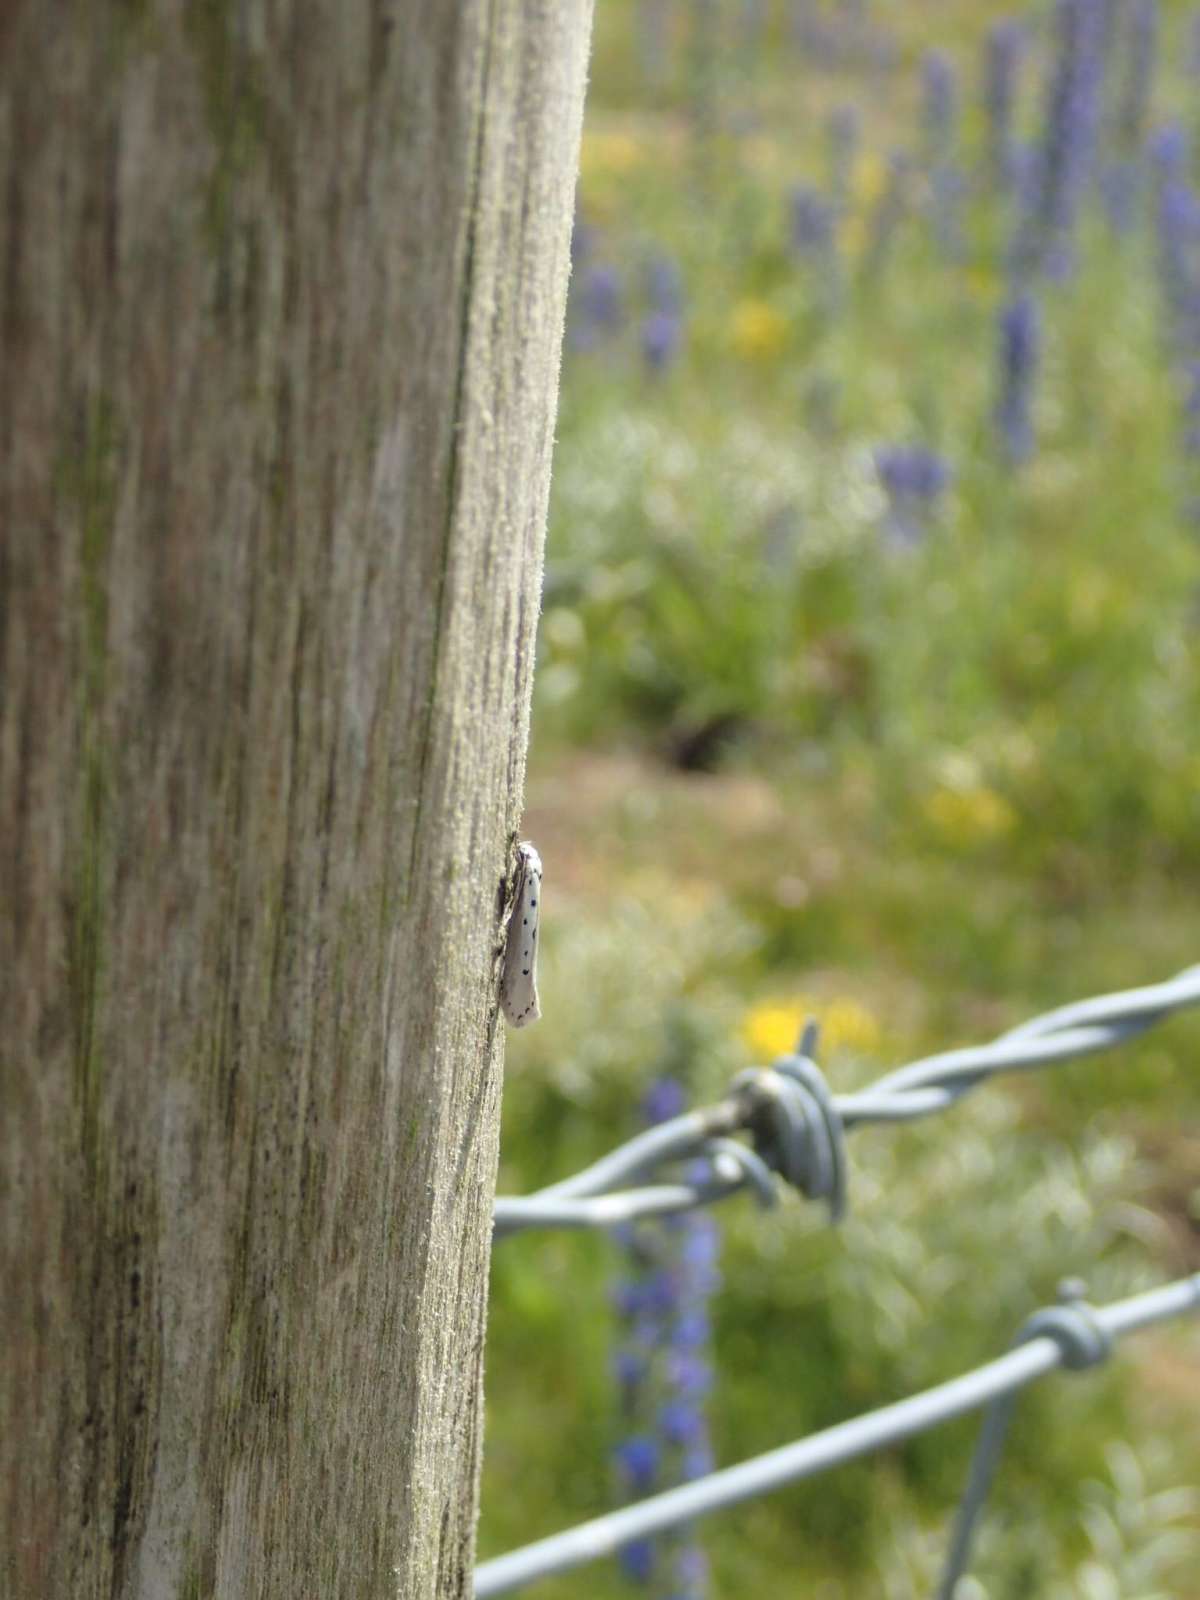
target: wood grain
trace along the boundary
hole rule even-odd
[[[498,895],[518,822],[591,0],[320,0],[12,0],[0,10],[0,1365],[0,1592],[14,1600],[437,1597],[469,1593],[479,1446],[482,1354],[502,1035],[496,1024]]]

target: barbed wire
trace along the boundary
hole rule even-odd
[[[658,1534],[909,1438],[973,1410],[989,1407],[957,1520],[937,1600],[949,1600],[966,1567],[972,1538],[993,1475],[1016,1394],[1030,1383],[1059,1367],[1077,1371],[1105,1360],[1119,1338],[1159,1322],[1200,1310],[1200,1273],[1098,1309],[1082,1301],[1077,1279],[1064,1285],[1059,1304],[1036,1313],[1024,1326],[1009,1353],[929,1389],[754,1458],[599,1517],[481,1564],[475,1571],[475,1600],[506,1594],[541,1579],[615,1553],[623,1545]]]
[[[1139,1035],[1176,1011],[1200,1004],[1200,966],[1192,966],[1165,982],[1074,1002],[1031,1019],[989,1043],[926,1056],[885,1074],[862,1091],[833,1095],[816,1061],[818,1027],[807,1022],[794,1053],[737,1074],[721,1101],[674,1118],[637,1135],[575,1175],[526,1196],[501,1196],[495,1201],[494,1228],[496,1238],[533,1228],[607,1228],[622,1222],[690,1210],[750,1189],[764,1207],[778,1202],[778,1178],[808,1198],[825,1202],[835,1223],[844,1215],[847,1197],[846,1132],[867,1124],[904,1122],[946,1111],[977,1086],[1001,1073],[1051,1066],[1106,1050]],[[661,1168],[706,1160],[708,1177],[655,1181]],[[732,1136],[749,1133],[749,1145]]]

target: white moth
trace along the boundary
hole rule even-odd
[[[542,866],[539,854],[530,842],[518,844],[513,907],[508,927],[500,994],[502,1007],[510,1026],[520,1028],[538,1020],[541,1016],[536,984],[537,941],[541,898]]]

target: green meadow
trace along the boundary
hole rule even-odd
[[[931,1051],[983,1041],[1056,1004],[1163,979],[1200,960],[1200,520],[1200,436],[1193,440],[1189,304],[1175,305],[1156,140],[1192,140],[1171,177],[1185,199],[1200,171],[1200,75],[1192,70],[1190,8],[1158,7],[1153,70],[1140,87],[1133,5],[1117,4],[1068,225],[1055,222],[1066,263],[1013,263],[1037,190],[1058,49],[1049,5],[1026,9],[1011,124],[1019,176],[998,174],[981,61],[1001,6],[953,0],[831,7],[599,0],[585,128],[523,829],[546,863],[539,1025],[508,1036],[499,1190],[518,1194],[567,1175],[639,1129],[638,1102],[655,1079],[675,1078],[695,1105],[718,1099],[736,1072],[789,1050],[806,1015],[822,1022],[821,1067],[839,1092]],[[850,1135],[850,1215],[840,1227],[793,1193],[765,1212],[745,1193],[723,1203],[707,1409],[715,1461],[727,1465],[926,1387],[997,1355],[1067,1275],[1100,1303],[1200,1268],[1200,1015],[1183,1015],[1104,1055],[991,1082],[940,1117]],[[1048,1378],[1021,1398],[962,1600],[1184,1600],[1200,1579],[1200,1330],[1194,1319],[1129,1339],[1103,1369]],[[496,1243],[489,1320],[481,1560],[620,1504],[612,1290],[623,1255],[603,1234],[530,1233]],[[709,1596],[903,1597],[931,1595],[978,1426],[967,1419],[701,1524]],[[1004,396],[1002,316],[1018,293],[1036,304],[1038,348],[1026,386],[1028,448],[1015,452],[998,419]],[[545,1600],[616,1600],[638,1588],[608,1560],[530,1589]],[[936,488],[897,508],[880,452],[921,449],[939,463]],[[954,71],[950,115],[930,118],[926,56],[935,47]],[[1200,224],[1186,215],[1177,270],[1200,272]],[[796,188],[819,203],[815,243],[793,228]]]

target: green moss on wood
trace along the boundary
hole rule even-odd
[[[196,59],[213,154],[205,199],[204,232],[217,267],[215,308],[219,314],[228,309],[232,298],[233,246],[237,215],[236,200],[239,187],[267,151],[270,101],[264,63],[251,52],[245,37],[244,8],[228,0],[193,0],[184,13],[184,33]]]

